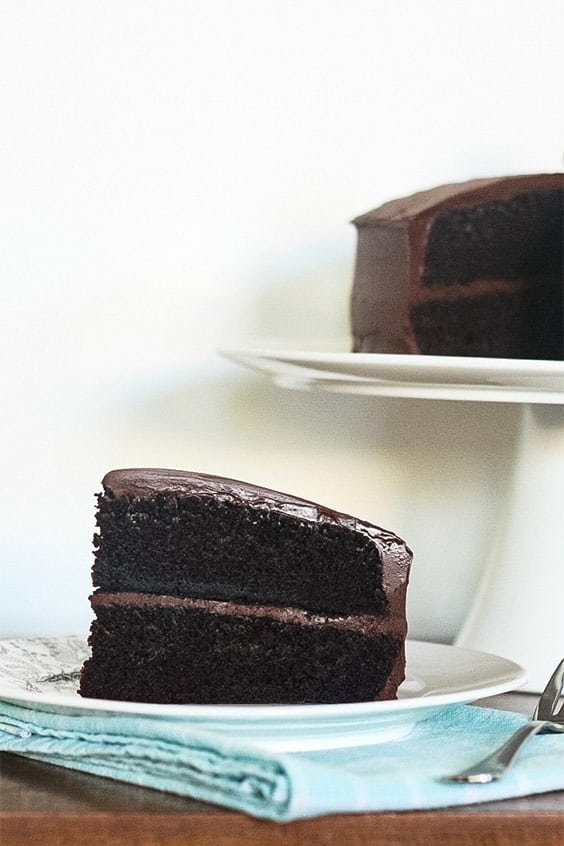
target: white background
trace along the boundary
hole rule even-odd
[[[0,0],[0,158],[1,414],[1,636],[81,632],[88,627],[94,495],[106,470],[122,466],[161,466],[220,473],[286,490],[365,517],[403,535],[416,552],[408,610],[412,636],[450,640],[467,608],[492,539],[514,457],[519,409],[513,406],[345,397],[284,391],[217,355],[218,346],[264,342],[295,348],[349,350],[348,305],[356,238],[350,219],[386,201],[435,184],[482,176],[561,169],[563,152],[562,61],[563,5],[560,0],[468,2],[464,0],[206,0],[178,2],[163,0]]]

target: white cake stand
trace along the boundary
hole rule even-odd
[[[427,399],[440,399],[519,403],[522,409],[520,437],[513,476],[490,561],[486,562],[477,594],[456,640],[456,645],[501,655],[521,664],[529,674],[526,690],[540,693],[558,661],[564,657],[564,362],[338,353],[299,352],[256,349],[223,349],[224,356],[269,375],[275,383],[287,388],[314,389],[360,394]]]

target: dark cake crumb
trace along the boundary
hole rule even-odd
[[[102,495],[99,499],[98,524],[101,532],[95,537],[96,557],[93,573],[94,583],[105,591],[131,591],[214,598],[262,604],[290,605],[332,614],[382,612],[387,606],[381,583],[382,569],[378,549],[363,535],[335,525],[303,521],[275,511],[215,500],[211,497],[159,493],[150,498],[126,501]]]
[[[525,289],[512,295],[501,293],[459,299],[453,302],[437,300],[422,302],[411,310],[414,332],[419,346],[426,354],[441,355],[446,348],[452,356],[503,357],[519,359],[531,359],[535,358],[556,359],[561,355],[563,341],[562,334],[562,320],[560,316],[563,312],[562,289],[556,286],[541,289]]]
[[[426,287],[460,285],[467,285],[476,280],[500,280],[539,279],[539,285],[544,279],[562,280],[564,233],[564,192],[555,190],[521,193],[509,199],[492,201],[469,208],[453,209],[437,217],[432,223],[427,240],[422,284]]]
[[[198,609],[152,605],[149,599],[139,607],[117,604],[97,609],[97,619],[92,629],[90,643],[97,658],[86,663],[82,676],[80,693],[84,696],[98,697],[101,689],[105,698],[131,701],[162,702],[165,691],[168,703],[247,704],[287,703],[301,704],[362,701],[375,698],[386,682],[403,644],[402,638],[323,626],[312,628],[279,622],[265,617],[256,618],[213,615]],[[124,650],[123,643],[135,643],[134,652]]]

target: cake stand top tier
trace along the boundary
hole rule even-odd
[[[282,387],[298,389],[317,389],[345,393],[413,398],[505,402],[515,403],[564,404],[564,361],[400,355],[388,354],[326,352],[284,349],[271,350],[266,347],[238,348],[221,349],[222,355],[238,363],[264,373]]]

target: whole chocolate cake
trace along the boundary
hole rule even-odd
[[[563,255],[564,233],[564,174],[539,174],[475,180],[459,184],[445,185],[393,201],[356,219],[358,246],[351,307],[352,328],[355,352],[473,356],[560,360],[564,358],[564,293]]]
[[[90,634],[91,657],[83,665],[79,693],[85,697],[167,703],[331,703],[393,698],[404,676],[406,624],[405,599],[412,554],[401,539],[384,529],[304,500],[238,481],[208,475],[160,469],[115,470],[106,475],[98,502],[92,605],[95,615]]]

